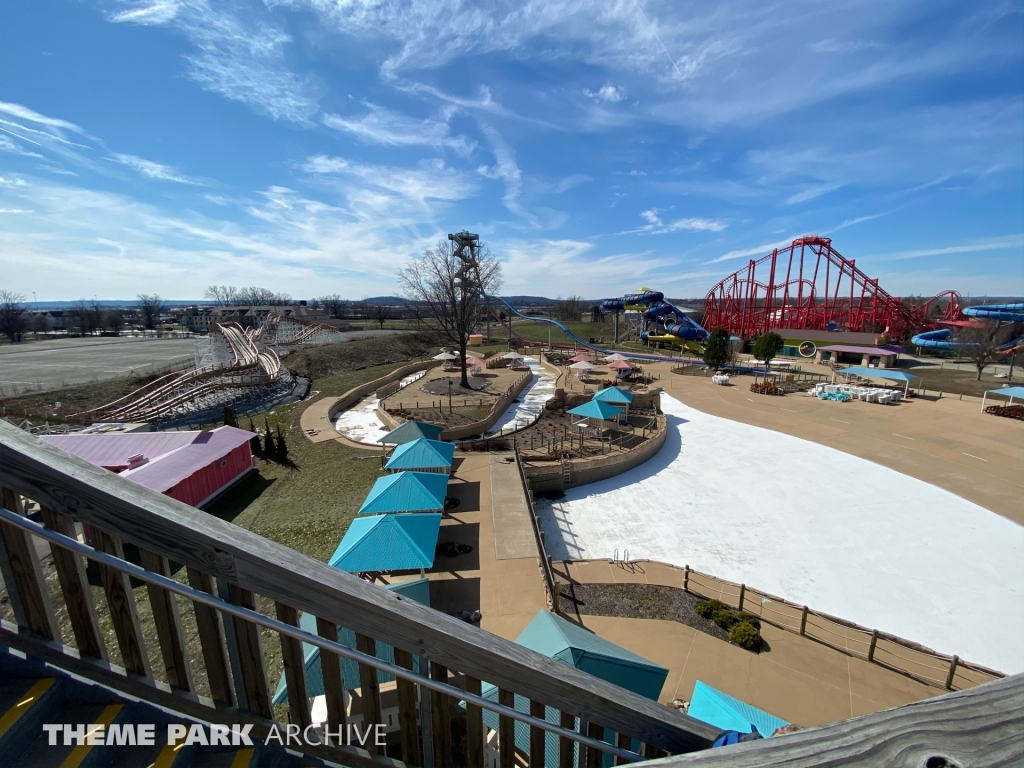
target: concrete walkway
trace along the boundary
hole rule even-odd
[[[452,542],[472,545],[473,552],[452,558],[439,558],[427,575],[431,582],[431,602],[435,609],[449,613],[478,610],[482,613],[481,628],[513,641],[539,611],[546,608],[543,578],[532,533],[528,541],[521,530],[520,517],[530,524],[515,464],[506,464],[501,456],[484,453],[457,454],[448,495],[459,500],[459,505],[448,513],[442,523],[438,543]],[[389,578],[389,582],[418,578],[418,573]],[[518,542],[511,547],[503,545],[507,537]],[[492,482],[492,472],[496,468],[499,480]],[[492,488],[497,492],[497,512],[492,493]],[[500,557],[497,544],[503,541]]]
[[[763,624],[761,634],[770,650],[753,653],[674,621],[604,617],[581,615],[581,624],[603,637],[671,670],[658,701],[668,702],[679,697],[689,702],[697,679],[779,717],[806,727],[838,721],[940,695],[943,691],[861,659],[854,658],[798,634]],[[557,579],[573,583],[642,583],[681,586],[681,572],[652,562],[638,565],[635,573],[606,561],[590,561],[583,563],[555,563]]]

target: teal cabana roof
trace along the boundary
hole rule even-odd
[[[1024,398],[1024,387],[1018,386],[1013,387],[1005,387],[986,391],[986,394],[996,394],[1014,398]]]
[[[396,512],[443,511],[448,481],[448,475],[428,472],[397,472],[377,479],[359,510],[359,514],[383,514]]]
[[[668,670],[554,614],[541,610],[514,642],[653,700],[657,700],[668,674]],[[530,728],[525,724],[516,720],[514,730],[517,749],[528,755],[530,751]],[[558,765],[558,738],[552,734],[545,733],[545,765]],[[484,723],[493,730],[498,731],[498,715],[486,708],[483,712]],[[529,699],[515,694],[514,706],[517,711],[529,714]],[[482,696],[497,701],[498,689],[492,685],[485,685],[482,690]],[[545,721],[559,723],[559,711],[545,706]],[[613,744],[613,733],[606,729],[603,738]],[[634,740],[629,748],[635,751],[639,749],[639,742]],[[610,756],[606,756],[606,764],[611,765]]]
[[[693,694],[687,712],[690,716],[722,729],[750,733],[752,724],[762,736],[769,737],[776,729],[790,724],[783,720],[724,693],[698,680],[695,685]]]
[[[377,443],[396,444],[402,444],[419,439],[428,439],[433,440],[437,438],[443,430],[442,426],[410,420],[405,422],[377,439]]]
[[[912,379],[920,378],[919,376],[902,371],[872,368],[860,366],[855,366],[836,371],[841,375],[855,375],[888,379],[904,382],[908,382]]]
[[[622,416],[622,410],[608,402],[594,399],[568,411],[569,414],[581,417],[604,420],[614,420]]]
[[[592,399],[617,405],[627,405],[631,403],[633,399],[633,395],[629,392],[616,387],[608,387],[597,392]]]
[[[303,653],[308,697],[324,695],[325,691],[320,660],[320,648],[303,642]],[[413,581],[388,585],[384,587],[422,605],[430,606],[429,582],[426,578]],[[358,663],[342,657],[341,661],[343,684],[343,689],[348,690],[360,687]],[[390,663],[394,663],[394,651],[393,646],[377,641],[375,657]],[[356,649],[355,633],[350,628],[338,627],[338,643]],[[282,704],[288,701],[287,686],[283,672],[273,698],[273,705]],[[300,617],[299,624],[300,628],[313,634],[317,634],[316,618],[313,614],[303,613]],[[378,681],[383,684],[394,680],[394,676],[378,670]],[[418,657],[413,657],[414,670],[418,671]]]
[[[391,455],[385,465],[386,470],[448,469],[452,466],[455,444],[421,438],[410,442],[399,445]]]
[[[353,520],[348,530],[329,561],[331,566],[350,573],[398,571],[432,567],[442,515],[437,513],[404,515],[390,514],[357,518]]]

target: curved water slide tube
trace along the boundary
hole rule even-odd
[[[994,305],[982,305],[964,308],[961,313],[966,317],[972,318],[996,320],[1006,322],[1024,322],[1024,303],[1013,303]],[[960,345],[953,338],[953,331],[949,329],[939,329],[915,335],[911,340],[911,344],[922,349],[932,349],[948,351],[956,351]],[[1000,348],[1008,352],[1020,345],[1022,340],[1018,339],[1009,343]]]
[[[621,311],[629,307],[645,306],[643,317],[647,320],[657,320],[665,326],[665,335],[675,337],[683,342],[690,341],[701,342],[711,334],[685,312],[666,300],[663,293],[656,291],[644,291],[639,293],[627,295],[620,298],[606,300],[601,304],[605,310]],[[651,336],[645,331],[641,333],[641,339],[659,340]],[[675,319],[665,319],[671,317]]]
[[[523,319],[547,323],[558,328],[575,341],[578,346],[605,355],[612,355],[615,351],[602,348],[580,339],[561,323],[549,318],[525,315],[505,300],[499,297],[487,297],[497,301],[504,305],[515,315]],[[669,362],[677,364],[703,364],[696,361],[690,361],[671,357],[626,351],[621,353],[631,358],[659,362]],[[525,341],[530,341],[518,335],[513,332],[516,336]]]

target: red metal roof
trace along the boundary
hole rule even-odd
[[[120,472],[121,476],[146,487],[163,492],[244,444],[256,435],[252,432],[228,426],[223,426],[210,431],[81,435],[41,435],[41,439],[58,448],[102,467]],[[140,454],[146,458],[148,462],[128,470],[129,458]]]
[[[866,347],[847,345],[830,345],[828,346],[817,346],[818,351],[825,351],[846,353],[875,355],[882,356],[889,356],[898,354],[900,350],[898,348]]]

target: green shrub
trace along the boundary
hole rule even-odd
[[[727,606],[721,601],[716,599],[708,600],[710,607],[711,605],[712,612],[723,609],[729,610]]]
[[[709,601],[703,600],[698,600],[694,605],[694,610],[697,615],[710,620],[714,610]]]
[[[732,625],[729,631],[730,639],[733,643],[744,649],[753,651],[759,648],[762,640],[758,630],[753,624],[745,621],[741,621]]]
[[[711,618],[714,623],[723,629],[727,631],[736,624],[736,617],[728,608],[724,607],[714,611]]]
[[[760,622],[758,617],[746,611],[741,611],[735,617],[737,623],[747,623],[751,625],[756,629],[760,630]]]

